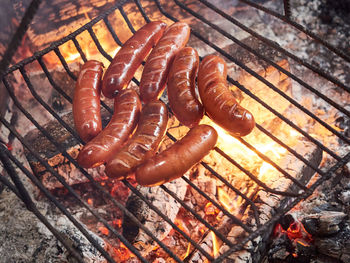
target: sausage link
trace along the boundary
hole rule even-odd
[[[77,132],[81,138],[84,142],[88,142],[98,134],[99,134],[102,129],[102,124],[100,111],[100,107],[101,79],[103,72],[103,63],[93,60],[89,60],[82,67],[77,80],[74,92],[73,103],[73,115],[75,128]]]
[[[137,69],[153,47],[156,45],[163,33],[166,27],[166,23],[159,21],[155,21],[147,24],[141,28],[129,39],[128,39],[115,56],[108,68],[103,78],[102,89],[103,94],[108,98],[112,98],[115,96],[116,92],[126,88],[134,75]]]
[[[208,154],[210,150],[214,148],[217,141],[218,135],[215,129],[208,125],[203,124],[194,127],[181,139],[162,152],[145,161],[145,162],[136,168],[135,173],[136,180],[140,185],[147,186],[156,186],[173,180],[181,176],[204,157]]]
[[[80,165],[85,168],[89,168],[98,166],[106,162],[116,154],[131,135],[137,124],[141,109],[141,102],[138,95],[135,91],[126,89],[120,92],[115,99],[114,104],[114,113],[110,121],[104,130],[97,136],[83,147],[83,148],[79,153],[77,160]]]
[[[189,127],[197,125],[203,116],[203,106],[196,97],[195,90],[195,80],[199,64],[199,59],[197,51],[190,47],[185,47],[177,54],[170,69],[167,88],[169,103],[174,114],[181,123]]]
[[[115,155],[111,161],[107,163],[105,172],[110,177],[121,179],[126,177],[130,173],[132,172],[134,168],[140,164],[149,157],[153,156],[158,149],[159,145],[163,138],[166,131],[168,119],[168,112],[165,104],[160,101],[154,101],[145,105],[141,112],[140,121],[135,133],[122,149]]]
[[[185,23],[181,22],[177,22],[167,28],[156,46],[152,51],[149,56],[144,67],[140,82],[140,96],[142,101],[146,103],[157,99],[161,94],[165,87],[166,82],[171,63],[178,52],[181,49],[187,44],[190,34],[190,27]]]
[[[200,65],[197,77],[199,94],[206,112],[211,119],[220,126],[234,136],[245,136],[251,132],[255,125],[254,117],[251,113],[239,105],[227,85],[226,76],[227,78],[227,67],[225,61],[220,57],[213,55],[209,55],[203,59]]]

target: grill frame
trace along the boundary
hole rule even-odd
[[[246,230],[249,235],[239,244],[233,244],[223,236],[213,227],[179,199],[175,194],[164,186],[160,186],[181,204],[226,243],[231,249],[215,259],[201,248],[198,244],[189,237],[146,199],[142,194],[127,181],[123,181],[128,188],[142,199],[177,231],[181,233],[191,244],[213,262],[220,262],[233,252],[243,249],[245,244],[261,234],[278,221],[280,217],[294,207],[297,203],[311,195],[318,186],[330,178],[335,171],[347,163],[350,159],[350,152],[341,158],[331,150],[316,141],[312,137],[264,102],[247,89],[229,76],[228,81],[236,86],[243,92],[261,104],[337,160],[336,164],[331,167],[325,172],[316,167],[257,123],[257,129],[269,136],[322,176],[311,187],[307,188],[299,183],[300,193],[279,192],[269,188],[265,185],[255,176],[218,148],[214,149],[245,173],[261,187],[269,192],[288,197],[292,200],[284,209],[277,209],[277,213],[265,224],[260,226],[257,230],[253,231],[246,226],[242,222],[207,195],[186,178],[182,177],[188,184],[230,217],[232,221]],[[76,38],[80,34],[85,31],[89,33],[97,48],[104,57],[111,61],[112,57],[105,52],[92,28],[97,23],[103,20],[118,46],[122,44],[107,17],[118,8],[132,33],[136,32],[123,8],[125,4],[130,2],[135,3],[146,22],[150,21],[140,1],[136,0],[132,1],[123,0],[114,7],[105,12],[71,34],[54,43],[49,47],[36,53],[31,57],[9,68],[2,74],[1,78],[12,100],[21,111],[58,149],[70,161],[88,178],[97,189],[110,197],[115,205],[136,222],[137,225],[147,233],[177,262],[183,262],[178,256],[174,254],[133,216],[126,208],[100,187],[88,173],[78,165],[74,159],[59,145],[51,137],[22,106],[16,98],[10,83],[5,77],[18,69],[32,94],[60,124],[70,132],[78,141],[82,142],[74,130],[69,127],[36,93],[26,73],[25,66],[35,61],[39,63],[50,83],[64,98],[71,102],[73,101],[60,87],[56,85],[42,58],[47,53],[54,51],[70,78],[76,81],[76,77],[70,69],[59,49],[61,45],[72,40],[84,63],[87,59]],[[1,182],[9,187],[19,198],[23,200],[29,210],[36,214],[41,221],[45,223],[58,239],[77,257],[78,261],[84,262],[75,251],[60,235],[37,210],[13,168],[14,164],[27,175],[38,187],[75,225],[101,253],[108,261],[115,262],[110,256],[88,233],[40,182],[32,173],[23,166],[11,152],[1,145],[1,161],[14,183],[9,182],[5,177],[0,176]],[[226,58],[235,63],[285,98],[295,106],[314,119],[318,121],[326,128],[339,138],[349,144],[350,140],[313,114],[252,70],[221,49],[202,37],[198,32],[192,30],[192,34],[214,49]],[[105,227],[119,239],[143,262],[148,262],[128,241],[102,218],[86,203],[77,194],[51,166],[34,151],[34,156],[76,197],[78,201],[103,223]],[[346,60],[350,62],[349,55],[331,46],[301,27],[289,20],[290,15],[286,10],[286,16],[282,16],[272,11],[245,0],[247,4],[271,14],[299,29],[321,43]],[[249,198],[231,185],[203,161],[202,165],[231,189],[247,201],[251,206],[258,221],[256,206]],[[286,177],[298,184],[294,178],[254,147],[240,137],[241,142],[256,153],[265,161],[271,164]],[[301,61],[304,65],[331,82],[349,92],[350,88],[336,79],[321,70]],[[1,123],[30,151],[30,147],[10,123],[0,116]],[[234,41],[234,37],[199,16],[200,20]],[[158,9],[164,16],[174,21],[178,19],[165,11],[159,0],[155,0]],[[284,73],[298,81],[295,76],[272,62],[271,64]],[[350,112],[332,101],[332,105],[350,117]],[[178,1],[174,0],[175,4],[184,10],[188,11],[194,16],[198,15],[186,9],[187,7]],[[323,95],[302,81],[301,84],[319,96]],[[201,3],[215,7],[204,0],[200,0]],[[106,104],[102,105],[111,113],[113,112]],[[273,42],[266,44],[276,47]],[[138,85],[138,81],[134,77],[133,81]],[[175,141],[174,137],[167,133],[170,138]],[[285,50],[287,56],[291,55]],[[256,50],[250,50],[253,54]]]

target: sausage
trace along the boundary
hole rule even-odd
[[[159,145],[163,138],[166,131],[168,119],[168,112],[165,104],[160,101],[154,101],[145,105],[141,112],[139,124],[133,136],[117,154],[113,158],[110,162],[107,163],[105,171],[108,176],[113,178],[122,179],[132,172],[134,168],[150,157],[153,156],[158,149]]]
[[[114,113],[109,123],[101,133],[85,145],[79,153],[77,158],[78,164],[85,168],[89,168],[98,166],[106,162],[118,152],[133,132],[137,124],[142,106],[138,94],[132,90],[125,89],[118,94],[114,101]]]
[[[234,136],[245,136],[251,132],[255,125],[254,117],[251,113],[239,105],[227,85],[226,76],[227,78],[227,67],[225,61],[220,57],[213,55],[209,55],[203,59],[200,65],[197,77],[199,94],[205,110],[209,117],[216,123]]]
[[[215,129],[208,125],[203,124],[194,127],[181,139],[162,152],[145,161],[145,162],[136,168],[135,173],[136,180],[140,185],[147,186],[156,186],[168,182],[181,176],[204,157],[208,154],[210,150],[214,148],[217,141],[218,135]]]
[[[150,54],[147,60],[143,70],[140,82],[140,93],[141,101],[146,103],[159,98],[165,87],[166,82],[171,63],[178,52],[181,49],[187,44],[190,34],[190,28],[186,23],[180,22],[176,22],[165,30],[164,34]]]
[[[174,114],[181,123],[189,127],[197,125],[202,118],[204,113],[203,106],[196,97],[195,90],[195,80],[199,64],[199,59],[197,51],[190,47],[185,47],[177,54],[171,67],[169,72],[167,88],[169,104]]]
[[[102,89],[103,94],[108,98],[112,98],[115,96],[116,92],[126,88],[133,77],[135,72],[142,62],[159,40],[163,33],[166,27],[166,23],[159,21],[154,21],[147,24],[141,28],[129,39],[125,43],[117,53],[108,68],[103,78]]]
[[[103,72],[103,63],[93,60],[89,60],[82,67],[77,80],[74,92],[73,101],[73,109],[72,107],[75,128],[77,132],[81,138],[84,142],[88,142],[98,134],[99,134],[102,129],[102,124],[100,110],[101,79]]]

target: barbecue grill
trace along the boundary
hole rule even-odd
[[[168,19],[175,21],[182,19],[180,13],[199,21],[209,30],[226,38],[248,52],[272,66],[346,116],[350,118],[350,112],[341,104],[304,81],[294,74],[260,53],[192,8],[190,3],[174,0],[171,4],[176,7],[176,12],[167,11],[170,4],[157,0],[149,1],[146,8],[142,0],[119,1],[115,6],[72,33],[17,64],[5,69],[2,73],[1,80],[9,95],[9,99],[23,114],[52,144],[63,156],[78,168],[83,175],[87,177],[94,189],[105,196],[132,221],[149,236],[176,262],[184,262],[179,255],[155,236],[152,229],[147,229],[133,213],[101,186],[87,171],[80,167],[64,146],[57,142],[54,138],[22,104],[21,99],[15,96],[11,75],[18,74],[23,78],[27,88],[38,103],[72,135],[78,142],[83,143],[72,127],[63,120],[58,113],[43,100],[37,92],[26,70],[32,63],[37,63],[54,89],[70,103],[72,99],[54,80],[42,57],[50,52],[54,52],[64,69],[67,77],[75,81],[77,77],[59,48],[66,43],[72,41],[82,60],[86,63],[87,57],[80,45],[78,36],[84,32],[88,33],[99,51],[107,60],[112,61],[112,56],[106,52],[101,44],[98,36],[93,29],[97,23],[104,23],[117,45],[122,46],[122,42],[109,18],[115,11],[119,12],[132,33],[137,30],[124,7],[129,4],[136,6],[136,12],[148,23],[153,18],[149,11],[149,6],[157,8],[159,15],[158,19]],[[259,212],[252,197],[236,188],[206,162],[201,162],[205,169],[245,201],[257,223],[257,228],[244,223],[238,216],[229,211],[185,176],[180,179],[206,199],[230,219],[232,224],[241,227],[245,235],[239,242],[233,242],[221,233],[216,226],[212,225],[172,191],[164,185],[160,187],[220,239],[229,249],[215,258],[145,197],[136,187],[127,180],[123,180],[124,185],[141,199],[176,231],[182,235],[186,240],[210,262],[224,262],[232,253],[245,249],[246,244],[266,232],[271,232],[272,227],[289,211],[302,200],[310,196],[320,184],[330,179],[335,172],[350,160],[350,152],[340,155],[307,132],[302,127],[280,113],[260,97],[237,81],[229,76],[228,81],[243,93],[251,98],[332,158],[334,162],[326,169],[320,169],[318,165],[305,158],[303,153],[298,152],[286,144],[283,139],[278,138],[258,122],[255,127],[285,149],[303,163],[313,173],[321,176],[310,184],[295,178],[244,138],[238,138],[242,145],[256,153],[259,158],[272,166],[295,185],[294,191],[279,191],[268,186],[255,175],[254,171],[250,171],[219,147],[213,150],[239,169],[258,185],[260,190],[279,196],[286,201],[283,205],[274,208],[276,213],[266,222],[259,224]],[[36,215],[75,258],[79,262],[84,262],[80,253],[47,219],[36,207],[26,188],[19,178],[16,169],[24,173],[40,190],[74,225],[103,256],[109,262],[117,262],[69,211],[69,207],[65,207],[52,192],[48,190],[29,168],[23,165],[16,156],[4,144],[0,144],[0,155],[3,166],[13,182],[0,175],[1,183],[5,185],[21,199],[29,210]],[[310,111],[291,96],[278,88],[233,55],[219,46],[216,42],[208,39],[196,28],[192,28],[191,37],[245,71],[282,97],[295,107],[326,129],[335,137],[345,145],[350,143],[350,139],[330,124],[318,117],[316,113]],[[82,199],[79,195],[49,163],[45,158],[41,157],[25,139],[4,116],[0,116],[4,129],[21,142],[23,146],[51,175],[55,177],[76,200],[79,205],[84,207],[118,239],[142,262],[148,262],[139,250],[118,231],[106,221],[94,207]],[[249,27],[242,24],[211,1],[200,0],[198,4],[204,9],[210,10],[233,26],[237,26],[251,36],[303,67],[317,74],[343,92],[349,92],[350,88],[345,83],[319,67],[292,53]],[[249,0],[240,0],[245,4],[273,17],[304,34],[340,59],[350,63],[350,54],[333,46],[321,38],[290,19],[291,15],[289,1],[284,1],[284,15]],[[103,102],[104,107],[111,115],[114,111]],[[166,134],[172,141],[177,140],[170,134]],[[133,82],[138,85],[138,80],[134,77]]]

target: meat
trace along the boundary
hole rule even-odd
[[[197,125],[202,118],[204,113],[202,105],[196,97],[195,90],[195,80],[199,64],[199,59],[197,51],[190,47],[185,47],[177,54],[171,67],[168,78],[168,83],[167,87],[169,103],[174,114],[181,123],[189,127]]]
[[[83,141],[87,142],[99,134],[102,129],[102,124],[101,120],[100,107],[101,79],[103,72],[103,63],[93,60],[89,60],[82,67],[77,80],[74,93],[73,102],[73,109],[74,125],[77,132]]]
[[[208,125],[198,125],[193,128],[181,139],[159,154],[147,160],[141,165],[136,168],[135,173],[136,180],[140,185],[147,186],[156,186],[168,182],[181,176],[194,165],[200,161],[204,156],[208,154],[210,150],[214,148],[217,141],[218,135],[215,129]]]
[[[159,21],[154,21],[147,24],[140,29],[129,39],[125,43],[115,56],[107,70],[103,78],[102,89],[103,94],[108,98],[113,98],[117,92],[127,87],[141,63],[160,39],[166,27],[166,23]]]
[[[146,103],[158,99],[164,89],[171,64],[179,50],[183,48],[187,44],[190,34],[190,28],[186,23],[180,22],[176,22],[165,30],[164,34],[150,54],[150,55],[146,62],[142,75],[140,83],[140,96],[142,101]]]
[[[255,125],[254,117],[251,113],[239,105],[227,85],[226,76],[227,78],[227,67],[225,61],[219,57],[214,55],[206,56],[201,63],[199,68],[197,82],[198,80],[198,88],[201,100],[206,111],[209,117],[216,123],[234,136],[245,136],[251,132]]]
[[[122,179],[132,172],[134,168],[140,164],[149,157],[153,156],[158,149],[159,145],[163,138],[167,128],[168,116],[168,112],[164,103],[160,101],[154,101],[145,105],[141,113],[139,124],[133,136],[119,152],[115,154],[111,161],[106,164],[106,174],[110,177]]]
[[[141,102],[137,93],[132,90],[125,89],[120,92],[115,99],[114,104],[114,113],[110,121],[104,130],[97,136],[83,147],[77,158],[78,163],[85,168],[95,167],[106,162],[117,153],[133,132],[138,122],[141,109]]]

